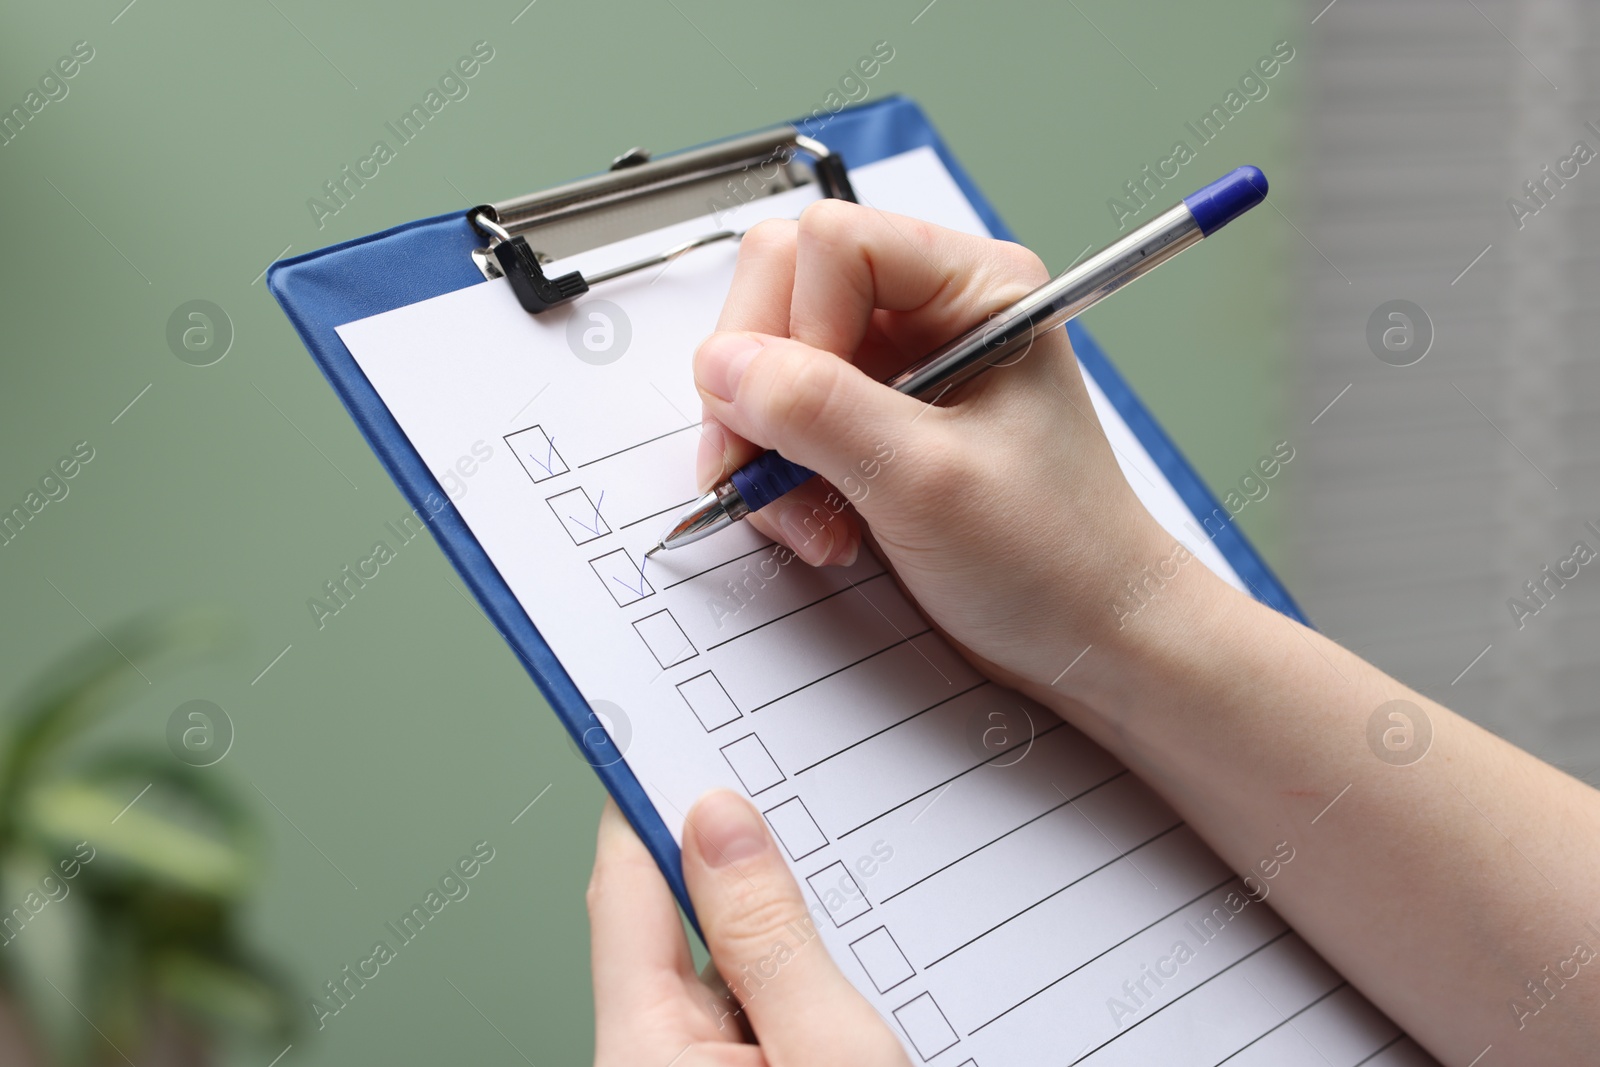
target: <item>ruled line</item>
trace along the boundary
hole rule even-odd
[[[861,664],[875,657],[912,642],[917,638],[931,633],[933,628],[929,627],[886,646],[859,659],[827,673],[800,686],[750,709],[747,714],[753,714],[834,676]]]
[[[1119,772],[1072,797],[1055,804],[996,837],[947,863],[890,895],[881,898],[880,903],[886,903],[1002,840],[1055,812],[1070,805],[1076,800],[1130,773],[1126,768]]]
[[[1101,958],[1206,897],[1234,880],[1237,876],[1231,875],[1210,887],[1112,945],[1016,1003],[968,1033],[969,1037],[1000,1019]]]
[[[698,429],[699,423],[689,423],[689,424],[645,440],[637,442],[614,452],[577,464],[575,469],[580,469],[623,454],[634,449],[650,444],[690,429]]]
[[[1157,840],[1185,826],[1181,820],[1149,838],[1117,855],[1058,888],[1050,893],[925,965],[928,968],[950,957],[1085,880],[1126,858]]]
[[[651,514],[624,524],[618,528],[624,530],[659,516],[683,509],[699,498],[690,498],[689,500],[673,505]]]
[[[849,836],[922,797],[996,760],[1009,755],[1009,752],[1001,752],[978,763],[914,795],[861,824],[838,835],[840,839]],[[1057,724],[1035,735],[1035,741],[1065,726],[1064,721]]]
[[[1291,1025],[1293,1019],[1298,1017],[1349,985],[1347,981],[1342,981],[1294,1013],[1283,1018],[1280,1023],[1265,1031],[1218,1062],[1212,1067],[1220,1067],[1274,1032],[1286,1025]],[[1256,993],[1272,1008],[1282,1014],[1257,988]],[[1245,982],[1256,988],[1246,977]]]
[[[985,686],[993,683],[986,679],[958,693],[940,700],[874,732],[815,762],[792,772],[797,776],[814,768],[877,737],[909,722],[945,704]]]
[[[663,590],[670,589],[703,576],[766,549],[778,547],[775,542],[769,542],[740,555],[727,560],[663,586]]]
[[[1130,1025],[1116,1036],[1090,1050],[1070,1063],[1066,1067],[1074,1067],[1106,1045],[1128,1033],[1133,1029],[1147,1022],[1174,1004],[1213,981],[1293,932],[1290,928],[1285,930],[1234,962],[1149,1014]]]
[[[1389,1041],[1375,1050],[1369,1055],[1356,1063],[1352,1067],[1362,1067],[1382,1053],[1408,1036],[1402,1031]]]
[[[705,647],[704,651],[710,651],[752,634],[779,621],[811,608],[832,598],[855,589],[865,583],[887,575],[888,571],[881,571],[826,594],[814,600],[759,624],[741,633]]]

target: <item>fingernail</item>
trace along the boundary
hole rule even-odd
[[[804,504],[792,504],[780,514],[779,524],[789,544],[804,561],[813,566],[818,566],[827,560],[835,545],[835,537],[831,525],[823,519],[814,516],[812,507]]]
[[[835,562],[842,567],[850,567],[858,557],[861,543],[859,534],[851,537],[847,551]]]
[[[718,868],[756,856],[767,848],[768,838],[755,810],[736,795],[727,790],[716,790],[709,793],[695,805],[691,825],[699,840],[700,852],[709,866]]]
[[[723,332],[712,334],[700,347],[695,358],[695,379],[701,388],[722,400],[732,402],[738,384],[751,358],[763,347],[762,342],[747,334]]]
[[[702,421],[696,463],[696,481],[699,491],[704,492],[710,489],[723,473],[727,442],[726,430],[718,420],[707,418]]]

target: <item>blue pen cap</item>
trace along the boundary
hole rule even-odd
[[[1185,198],[1183,202],[1194,217],[1204,235],[1208,236],[1264,200],[1268,191],[1268,182],[1263,172],[1255,166],[1243,166]]]

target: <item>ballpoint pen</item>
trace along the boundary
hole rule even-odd
[[[1245,166],[1198,190],[1156,218],[1059,275],[885,382],[888,386],[917,399],[931,400],[1027,348],[1039,334],[1067,322],[1120,288],[1163,263],[1260,203],[1267,195],[1268,181],[1257,167]],[[814,472],[769,450],[731,474],[694,503],[645,555],[684,546],[728,526],[772,502],[814,476]]]

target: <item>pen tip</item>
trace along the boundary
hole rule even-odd
[[[645,558],[649,558],[661,551],[665,549],[664,543],[658,543],[657,545],[649,549],[645,554]]]

